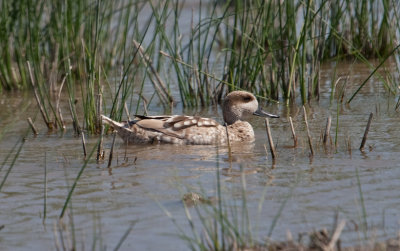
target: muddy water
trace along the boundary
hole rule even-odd
[[[254,144],[233,146],[233,162],[229,163],[226,147],[202,146],[174,146],[168,145],[126,146],[117,138],[115,157],[110,169],[106,162],[98,164],[91,160],[80,179],[73,195],[71,207],[66,218],[73,219],[75,238],[78,249],[102,248],[113,249],[133,222],[134,226],[122,246],[121,250],[180,250],[187,249],[185,242],[177,237],[178,230],[165,211],[170,213],[180,227],[190,235],[190,230],[181,201],[182,194],[188,191],[203,191],[208,196],[216,196],[216,167],[220,167],[223,192],[227,205],[241,205],[241,167],[245,174],[247,204],[253,228],[259,230],[256,236],[260,241],[267,237],[274,219],[283,205],[283,209],[271,236],[275,240],[284,240],[289,230],[296,239],[299,234],[315,229],[331,228],[336,214],[348,222],[342,236],[343,245],[359,244],[366,235],[370,238],[383,239],[395,236],[399,229],[400,196],[398,192],[400,173],[400,119],[395,109],[396,97],[389,97],[377,79],[372,79],[350,106],[337,104],[336,97],[330,102],[331,91],[329,82],[322,82],[321,102],[313,102],[307,108],[309,122],[316,154],[310,159],[305,131],[302,108],[282,105],[264,105],[267,110],[282,115],[279,119],[270,120],[274,140],[277,146],[278,158],[274,164],[265,150],[266,138],[263,120],[255,118],[250,122],[254,125],[257,139]],[[19,157],[0,194],[0,250],[50,250],[62,245],[59,235],[64,234],[64,245],[68,246],[73,236],[71,227],[66,227],[61,231],[53,231],[68,193],[69,188],[84,162],[81,140],[73,135],[70,124],[66,133],[48,133],[37,113],[36,104],[29,93],[1,95],[0,124],[1,131],[0,158],[2,162],[27,129],[26,117],[37,117],[36,123],[40,130],[39,136],[28,135]],[[352,75],[345,90],[345,98],[349,97],[352,92],[366,75],[368,70],[346,65],[342,68],[343,75]],[[332,142],[338,127],[337,148],[323,149],[320,138],[328,115],[332,116]],[[358,149],[370,111],[375,113],[365,151],[361,153]],[[299,140],[298,148],[291,148],[292,140],[287,117],[292,115]],[[211,109],[203,111],[186,110],[187,115],[195,113],[219,119],[220,110]],[[0,172],[1,180],[5,176],[12,159],[13,154]],[[105,137],[106,156],[110,149],[112,137]],[[45,184],[44,168],[47,170],[47,200],[44,204]],[[97,139],[88,137],[88,149],[89,153]],[[155,105],[150,108],[152,115],[162,111]],[[260,200],[264,195],[263,208],[259,210]],[[200,221],[194,216],[196,225],[201,229]],[[175,113],[183,112],[177,107]],[[363,227],[366,219],[367,231]]]

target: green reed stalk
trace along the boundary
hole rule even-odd
[[[96,92],[95,88],[100,89],[100,85],[96,87],[96,79],[100,79],[100,68],[98,65],[98,56],[99,39],[102,28],[102,22],[100,22],[100,15],[104,15],[101,12],[103,5],[101,5],[99,0],[97,0],[94,9],[94,15],[89,17],[89,25],[94,32],[94,36],[89,36],[88,41],[84,41],[82,45],[85,52],[85,58],[86,60],[85,65],[87,66],[85,70],[88,77],[86,81],[86,86],[82,88],[82,98],[85,122],[86,127],[90,132],[94,132],[100,129],[95,127],[98,125],[97,120],[98,116],[96,112],[97,111],[95,99],[95,94],[99,93],[98,91]]]
[[[157,38],[153,40],[159,39],[161,43],[165,46],[165,50],[171,55],[176,58],[181,58],[179,51],[178,52],[176,46],[174,46],[173,41],[177,41],[177,37],[171,41],[164,26],[164,24],[168,22],[168,16],[170,15],[169,10],[170,1],[167,0],[165,4],[163,3],[160,5],[164,7],[157,6],[150,2],[150,5],[153,11],[155,19],[156,30]],[[190,90],[184,90],[185,84],[184,86],[185,80],[184,73],[177,62],[173,61],[173,68],[181,94],[183,106],[187,106],[189,104],[193,105],[191,102],[187,102],[191,100],[184,98],[189,95],[187,94]],[[176,10],[177,6],[174,10],[176,15],[178,13]],[[166,94],[170,95],[169,92],[169,87]],[[168,101],[169,102],[173,101],[170,98]],[[164,102],[164,105],[170,106],[169,105]],[[175,34],[179,34],[177,31]],[[178,18],[177,16],[174,18]],[[177,29],[177,27],[174,28]]]
[[[52,91],[67,73],[68,99],[72,106],[71,119],[78,125],[78,116],[83,113],[83,129],[93,133],[98,132],[96,121],[95,98],[101,86],[109,83],[107,76],[111,76],[122,67],[124,71],[123,78],[117,86],[118,92],[113,94],[112,115],[120,118],[122,106],[127,100],[133,101],[133,82],[138,80],[135,73],[143,71],[143,64],[131,67],[136,53],[131,50],[131,40],[140,41],[143,46],[161,78],[172,76],[176,82],[174,87],[178,87],[183,107],[205,106],[214,101],[220,101],[226,92],[237,89],[246,89],[266,98],[294,100],[298,91],[303,103],[318,95],[319,64],[324,60],[354,58],[368,65],[372,70],[377,69],[366,59],[373,58],[385,59],[396,57],[395,48],[398,35],[396,28],[400,26],[397,3],[389,0],[278,1],[246,1],[231,0],[224,4],[199,2],[198,19],[193,21],[188,41],[182,38],[181,24],[183,5],[180,1],[166,0],[160,3],[135,1],[117,4],[86,0],[76,3],[70,0],[56,1],[41,1],[33,0],[17,4],[2,1],[0,8],[0,23],[8,24],[0,32],[0,89],[6,90],[27,87],[27,69],[25,62],[29,60],[32,64],[40,98],[45,107],[47,117],[52,119],[57,127],[62,126],[51,101]],[[163,70],[164,60],[159,51],[165,51],[174,59],[166,74]],[[143,21],[141,12],[145,6],[149,6],[153,15]],[[392,93],[396,88],[375,71],[377,75]],[[146,31],[151,26],[155,30],[150,36]],[[171,106],[167,101],[161,101],[165,108]],[[148,45],[141,42],[151,40]],[[186,68],[181,62],[191,66]],[[81,99],[75,104],[78,95]]]
[[[290,77],[287,91],[286,92],[287,96],[285,97],[286,99],[286,103],[288,106],[289,102],[289,99],[291,95],[291,90],[295,80],[294,76],[295,74],[295,64],[297,60],[298,52],[301,40],[299,39],[298,39],[295,47],[295,51],[294,56],[292,60],[291,68],[290,73]],[[305,28],[303,25],[302,29],[302,33],[303,33]],[[294,96],[294,93],[293,94]]]
[[[368,81],[378,70],[389,58],[390,56],[394,55],[395,52],[400,48],[400,44],[399,44],[388,54],[370,74],[357,89],[352,95],[348,101],[346,102],[349,103],[354,99],[354,98],[357,94]]]
[[[307,36],[309,29],[309,23],[313,20],[309,20],[310,12],[310,8],[311,0],[308,0],[306,4],[306,14],[304,20],[304,25],[301,31],[300,42],[302,48],[300,62],[300,82],[300,91],[302,103],[305,104],[307,99],[306,94],[306,77],[305,75],[306,71],[306,67],[307,61],[306,63],[307,47]]]

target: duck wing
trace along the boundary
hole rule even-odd
[[[142,119],[140,120],[149,119],[161,119],[159,120],[167,119],[173,116],[169,115],[159,115],[153,116],[137,115],[133,115],[137,118]]]
[[[220,124],[214,120],[209,118],[205,118],[197,116],[175,115],[168,116],[164,115],[160,116],[148,116],[134,115],[141,120],[136,120],[134,123],[142,127],[150,129],[164,129],[169,128],[175,131],[184,129],[192,126],[205,127],[212,127]]]
[[[214,120],[209,118],[205,118],[197,116],[173,115],[169,116],[135,116],[140,119],[132,122],[144,129],[148,129],[157,131],[165,134],[169,136],[176,137],[184,140],[186,133],[186,129],[197,126],[198,127],[214,127],[220,124]]]

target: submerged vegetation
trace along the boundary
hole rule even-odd
[[[163,1],[85,1],[22,0],[18,1],[1,1],[0,30],[0,89],[4,91],[29,88],[34,92],[44,120],[49,129],[65,127],[64,117],[71,116],[76,133],[85,130],[92,133],[101,132],[100,113],[108,113],[112,118],[120,119],[127,104],[138,107],[134,112],[138,112],[142,101],[145,107],[157,96],[160,103],[167,108],[178,101],[185,107],[206,106],[220,101],[226,92],[236,89],[245,89],[271,101],[295,102],[297,96],[303,104],[313,98],[319,98],[321,62],[355,59],[368,65],[373,74],[379,74],[378,68],[390,59],[398,64],[398,46],[400,22],[398,2],[389,0],[279,1],[197,1],[190,17],[182,15],[182,10],[193,2],[167,0]],[[396,79],[398,71],[393,76],[380,78],[387,89],[392,93],[397,93]],[[155,94],[150,97],[143,97],[144,87],[151,83]],[[68,100],[69,111],[60,110],[60,99]],[[375,66],[367,60],[376,58],[379,63]],[[176,99],[174,90],[178,90],[180,99]],[[332,85],[337,81],[336,76],[332,76]]]

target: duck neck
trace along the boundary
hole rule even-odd
[[[227,125],[231,125],[238,121],[239,121],[239,117],[234,113],[230,112],[227,112],[223,114],[224,121]]]

